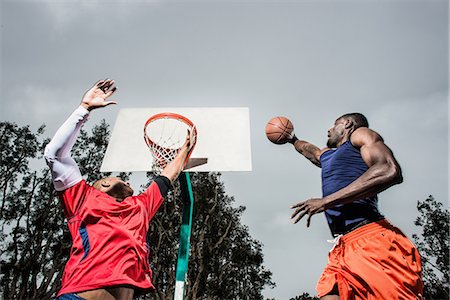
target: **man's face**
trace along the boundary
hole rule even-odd
[[[328,136],[327,147],[332,148],[336,148],[338,145],[342,140],[345,134],[345,126],[346,120],[344,119],[337,119],[334,124],[334,126],[329,129],[328,132]]]
[[[106,193],[112,197],[116,198],[117,201],[122,201],[126,198],[133,195],[134,191],[128,183],[117,177],[107,177],[109,178],[100,179],[94,183],[94,188]]]

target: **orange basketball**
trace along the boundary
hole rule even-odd
[[[285,144],[289,140],[293,138],[294,134],[294,127],[290,120],[282,116],[278,116],[271,119],[267,124],[265,128],[266,135],[268,139],[272,142],[276,144]]]

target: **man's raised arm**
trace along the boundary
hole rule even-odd
[[[115,101],[109,101],[105,100],[117,89],[113,87],[114,81],[108,79],[99,81],[89,90],[84,95],[81,104],[69,117],[59,129],[45,149],[44,154],[46,161],[52,172],[54,186],[57,191],[62,191],[72,186],[81,181],[82,177],[76,162],[70,156],[70,152],[75,142],[81,127],[87,119],[90,110],[116,103]]]
[[[288,142],[294,145],[295,150],[301,154],[316,166],[321,167],[320,159],[320,155],[327,150],[329,149],[327,148],[322,150],[320,149],[316,146],[308,142],[301,140],[299,140],[294,134],[294,137]]]
[[[175,158],[165,167],[161,173],[161,176],[165,176],[169,179],[171,183],[177,178],[185,166],[186,157],[191,150],[195,143],[194,129],[188,132],[188,133],[184,144],[180,150]]]

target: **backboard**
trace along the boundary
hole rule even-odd
[[[147,120],[153,115],[164,112],[171,112],[185,116],[195,124],[198,134],[197,143],[192,153],[190,161],[186,169],[195,172],[204,172],[217,171],[221,172],[234,171],[252,171],[249,110],[245,107],[226,107],[216,108],[198,107],[194,108],[168,107],[162,108],[135,108],[121,109],[118,114],[101,167],[101,172],[119,172],[152,171],[153,157],[144,140],[144,126]],[[205,163],[196,166],[196,162]]]

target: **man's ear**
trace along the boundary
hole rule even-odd
[[[345,129],[349,129],[353,127],[354,125],[354,124],[353,120],[349,119],[347,119],[345,123]]]
[[[109,188],[111,186],[109,182],[105,180],[104,179],[101,183],[101,186],[104,188]]]

